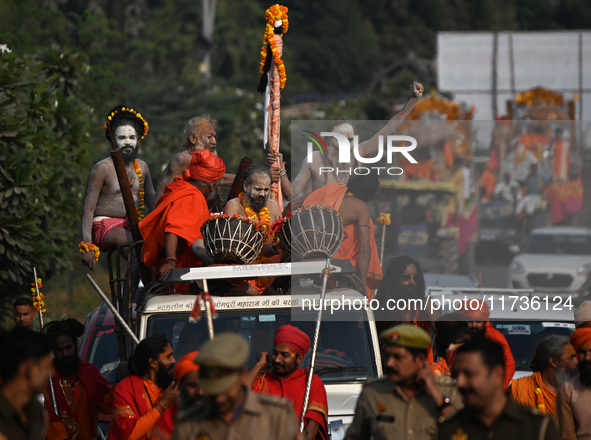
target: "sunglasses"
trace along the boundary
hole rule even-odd
[[[414,282],[418,283],[419,280],[418,275],[417,273],[403,273],[401,279],[404,282],[414,281]]]

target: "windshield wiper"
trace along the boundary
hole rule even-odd
[[[324,374],[337,372],[356,371],[367,371],[369,370],[365,367],[357,366],[334,366],[330,367],[325,367],[313,370],[315,371],[313,372],[319,376],[320,376]]]

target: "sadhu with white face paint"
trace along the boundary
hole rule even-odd
[[[87,180],[81,223],[82,242],[80,246],[82,263],[94,271],[98,259],[98,251],[109,251],[124,243],[132,242],[129,222],[112,158],[108,157],[95,164]],[[155,202],[155,193],[149,168],[143,160],[137,158],[139,143],[148,133],[148,124],[141,114],[131,108],[120,105],[109,112],[105,126],[106,139],[114,143],[116,148],[120,148],[140,220],[153,209]]]

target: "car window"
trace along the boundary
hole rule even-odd
[[[96,327],[90,343],[90,347],[88,353],[86,361],[93,364],[99,369],[101,373],[111,384],[115,383],[116,369],[119,362],[118,344],[116,334],[114,327],[108,326],[103,327]]]
[[[529,321],[524,322],[514,321],[500,321],[491,323],[506,338],[509,344],[516,363],[517,370],[531,371],[530,364],[534,357],[537,346],[542,340],[551,335],[560,335],[569,336],[574,331],[575,327],[573,323],[557,322],[551,322]]]
[[[377,376],[376,363],[371,342],[369,324],[361,312],[349,312],[359,318],[346,321],[327,321],[322,323],[319,339],[319,348],[316,356],[315,371],[325,382],[356,381],[363,381]],[[315,321],[291,322],[291,310],[272,310],[240,311],[219,313],[213,322],[215,335],[222,332],[233,332],[243,335],[251,344],[251,354],[247,364],[248,369],[256,364],[256,357],[259,352],[265,351],[271,354],[273,349],[273,339],[278,327],[287,324],[295,325],[307,334],[313,342]],[[188,352],[198,349],[208,340],[208,329],[204,318],[195,324],[188,323],[188,313],[175,313],[177,314],[156,315],[149,317],[147,325],[147,336],[156,335],[165,335],[172,344],[176,360]],[[304,360],[303,367],[309,366],[309,354]]]
[[[587,236],[564,234],[532,234],[525,247],[524,253],[533,254],[555,254],[578,255],[591,255],[591,237]]]

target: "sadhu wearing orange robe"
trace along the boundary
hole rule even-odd
[[[348,186],[338,183],[330,183],[312,193],[304,199],[303,207],[311,205],[322,205],[327,206],[339,212],[343,221],[344,238],[340,247],[334,258],[351,261],[361,280],[365,284],[369,299],[373,298],[373,290],[379,286],[383,276],[374,235],[373,222],[370,217],[367,202],[371,201],[376,195],[379,187],[379,182],[375,174],[365,176],[352,176],[348,182]]]
[[[513,380],[510,388],[513,399],[519,403],[536,409],[546,414],[556,415],[556,403],[557,395],[561,384],[575,376],[577,362],[576,353],[567,336],[559,335],[552,335],[541,341],[536,349],[536,353],[531,365],[533,375]]]
[[[308,370],[299,368],[310,347],[310,339],[304,332],[294,326],[285,325],[278,328],[273,342],[274,348],[271,358],[273,369],[256,378],[253,387],[253,391],[264,394],[279,396],[292,401],[294,410],[299,420],[302,413],[307,382]],[[317,439],[328,439],[328,412],[327,395],[323,382],[319,376],[313,375],[309,401],[305,413],[304,433],[310,432]],[[258,365],[265,365],[268,353],[263,353]]]
[[[144,263],[149,267],[155,267],[161,277],[165,277],[170,270],[177,267],[194,267],[203,266],[203,260],[207,260],[200,228],[210,215],[207,205],[206,197],[215,193],[219,181],[223,178],[226,168],[222,160],[208,150],[203,149],[193,153],[191,162],[181,178],[177,178],[165,188],[163,195],[158,201],[154,210],[140,222],[139,228],[144,239],[143,255]]]

